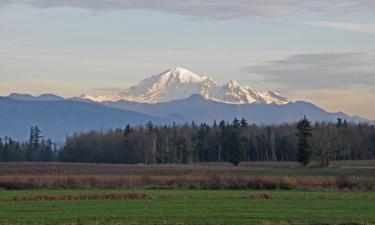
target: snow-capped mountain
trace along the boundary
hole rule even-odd
[[[124,100],[133,102],[153,104],[175,100],[183,99],[195,94],[198,94],[202,96],[206,99],[229,104],[243,104],[258,103],[269,104],[274,103],[280,105],[286,104],[291,101],[275,92],[269,91],[262,91],[252,90],[250,87],[240,84],[236,81],[232,80],[224,85],[220,85],[213,80],[205,76],[200,76],[188,70],[178,67],[168,70],[158,75],[149,78],[142,81],[136,85],[121,91],[116,95],[108,96],[98,96],[82,95],[78,98],[85,99],[99,102]]]

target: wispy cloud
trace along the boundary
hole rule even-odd
[[[269,18],[274,18],[304,14],[308,13],[341,14],[353,13],[367,11],[372,12],[375,8],[375,1],[371,0],[316,0],[312,1],[300,0],[280,0],[276,1],[266,0],[186,0],[182,1],[172,0],[154,0],[150,1],[144,0],[52,0],[4,0],[13,4],[27,4],[42,8],[57,7],[73,7],[87,9],[101,12],[115,10],[140,9],[152,10],[198,18],[204,18],[224,20],[230,19]]]
[[[300,90],[304,90],[309,89],[313,90],[322,89],[336,89],[355,88],[370,89],[375,86],[375,55],[362,53],[327,53],[323,54],[307,54],[293,55],[283,60],[273,61],[260,65],[247,67],[246,70],[250,73],[255,73],[262,77],[264,81],[273,84],[277,84],[285,88]]]
[[[331,53],[309,54],[298,54],[287,56],[283,59],[246,67],[246,70],[252,78],[255,75],[262,79],[263,84],[274,87],[282,93],[294,100],[303,100],[312,102],[330,111],[344,111],[353,115],[360,115],[369,118],[375,118],[373,107],[374,98],[373,87],[375,87],[375,55],[363,53],[352,53]]]
[[[336,29],[340,30],[344,30],[348,31],[366,33],[375,34],[375,24],[354,23],[332,22],[324,21],[321,21],[317,22],[310,22],[302,23],[306,25],[319,27]]]
[[[319,90],[299,90],[295,92],[293,98],[297,100],[303,99],[305,101],[312,102],[320,106],[329,111],[334,112],[343,111],[351,115],[358,115],[370,119],[375,119],[375,114],[373,108],[373,104],[375,96],[375,93],[367,90],[339,89],[321,89]]]

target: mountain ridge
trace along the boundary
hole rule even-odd
[[[313,122],[336,122],[337,118],[341,118],[351,122],[359,123],[362,122],[370,122],[369,120],[356,116],[350,116],[341,112],[330,113],[319,107],[311,103],[303,101],[290,102],[284,105],[272,104],[256,104],[258,103],[235,105],[237,104],[228,104],[207,99],[197,94],[184,99],[176,100],[154,104],[140,103],[136,103],[122,100],[115,102],[102,102],[102,104],[112,107],[140,112],[148,115],[161,116],[165,117],[173,115],[185,119],[175,122],[189,122],[193,121],[198,122],[212,123],[214,120],[219,121],[221,120],[230,121],[234,118],[246,118],[249,122],[258,124],[289,123],[296,122],[305,115]]]
[[[32,101],[53,101],[64,100],[64,98],[60,96],[53,94],[49,93],[45,93],[37,96],[34,96],[30,94],[16,93],[11,93],[7,96],[4,97],[10,98],[15,100]]]

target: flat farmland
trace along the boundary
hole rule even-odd
[[[67,163],[0,163],[0,224],[135,224],[163,224],[196,225],[200,224],[213,225],[235,224],[240,225],[249,224],[272,225],[303,224],[307,225],[328,224],[340,225],[347,224],[375,224],[375,161],[333,162],[329,168],[307,168],[291,162],[266,162],[244,163],[237,167],[223,163],[207,163],[188,165],[130,165]]]

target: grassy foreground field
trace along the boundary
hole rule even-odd
[[[117,190],[54,190],[0,191],[0,224],[7,224],[193,224],[279,224],[375,224],[375,192],[317,192],[295,191],[260,191],[238,190]],[[94,196],[110,196],[116,193],[133,193],[135,199],[119,199],[95,200]],[[92,197],[94,200],[55,200],[63,196],[70,196],[70,198],[81,196]],[[148,197],[144,199],[138,199],[136,194]]]
[[[224,163],[204,163],[189,165],[127,165],[68,163],[0,163],[0,224],[124,224],[141,225],[145,224],[214,225],[233,225],[258,224],[262,225],[311,224],[317,225],[338,224],[342,225],[375,224],[375,161],[347,161],[345,162],[333,162],[329,168],[313,168],[303,167],[293,162],[265,162],[243,163],[237,167]]]

